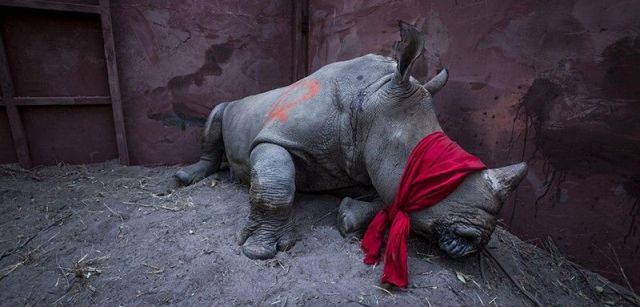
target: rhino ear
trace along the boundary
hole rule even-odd
[[[523,162],[500,168],[486,170],[486,175],[489,180],[490,184],[500,203],[503,203],[518,186],[527,173],[527,164],[524,162]]]
[[[408,82],[410,76],[409,72],[412,65],[418,57],[422,54],[424,47],[424,35],[414,26],[408,23],[399,20],[401,40],[395,44],[395,58],[397,62],[397,69],[395,75],[395,79],[397,82],[404,83]]]
[[[447,82],[449,77],[448,70],[445,68],[440,71],[437,75],[427,82],[424,86],[427,91],[433,96],[434,95],[441,89],[442,89]]]

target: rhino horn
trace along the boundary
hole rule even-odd
[[[397,69],[395,75],[395,81],[401,84],[408,84],[410,75],[409,70],[417,58],[422,54],[424,47],[424,35],[414,26],[408,23],[399,20],[401,40],[395,44],[395,56],[397,63]]]
[[[436,94],[439,90],[443,88],[447,82],[449,76],[447,68],[443,69],[434,77],[425,84],[424,87],[432,96]]]
[[[527,164],[524,162],[523,162],[495,169],[488,169],[486,174],[493,190],[498,199],[500,204],[502,204],[518,186],[521,181],[525,176],[527,172]]]

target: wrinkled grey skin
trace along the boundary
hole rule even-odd
[[[372,54],[346,61],[329,64],[295,84],[232,102],[220,104],[212,111],[206,124],[200,161],[179,171],[175,176],[184,184],[190,184],[218,170],[224,153],[235,175],[250,186],[251,214],[238,239],[244,254],[251,259],[267,259],[275,256],[278,250],[286,250],[295,243],[291,210],[295,192],[325,192],[356,197],[367,191],[373,192],[375,200],[371,202],[358,201],[347,197],[340,204],[337,227],[344,236],[362,233],[377,211],[393,201],[408,156],[417,143],[425,136],[441,129],[433,108],[432,97],[447,81],[448,73],[445,69],[425,85],[410,77],[410,68],[423,49],[423,35],[413,26],[401,22],[401,41],[396,44],[396,60]],[[496,216],[506,198],[515,188],[526,172],[526,165],[522,163],[504,168],[488,170],[469,175],[460,187],[439,204],[412,214],[412,230],[420,234],[437,236],[441,248],[453,257],[460,257],[475,251],[487,242],[495,227]],[[281,110],[284,104],[285,112],[274,117],[274,108]]]

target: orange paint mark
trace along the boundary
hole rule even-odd
[[[267,115],[267,120],[271,121],[273,120],[282,122],[286,122],[288,119],[289,111],[299,105],[307,101],[317,95],[321,88],[320,84],[317,80],[309,79],[301,80],[289,86],[278,99]]]

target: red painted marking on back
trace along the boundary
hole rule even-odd
[[[271,121],[273,120],[282,122],[286,122],[288,119],[289,111],[299,105],[307,101],[317,95],[321,88],[320,84],[317,80],[311,79],[303,79],[291,85],[285,89],[284,93],[280,96],[267,115],[267,120]]]

